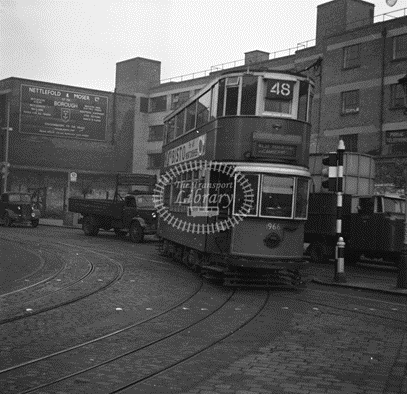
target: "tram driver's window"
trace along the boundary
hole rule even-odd
[[[261,216],[286,217],[292,217],[293,190],[294,180],[293,178],[280,177],[267,175],[263,175],[263,179],[261,195]]]
[[[245,176],[239,181],[237,178],[235,182],[234,209],[234,213],[238,214],[242,212],[244,213],[246,208],[250,210],[246,213],[250,216],[257,216],[258,187],[259,179],[259,175],[250,174],[246,173],[241,174]]]

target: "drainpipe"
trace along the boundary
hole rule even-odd
[[[380,134],[379,139],[380,137],[380,149],[379,153],[382,157],[384,146],[384,133],[383,129],[384,117],[384,90],[385,68],[386,50],[386,46],[387,30],[385,26],[382,31],[382,51],[381,74],[381,82],[380,107],[380,116],[379,121],[380,125],[379,126]]]
[[[319,79],[320,91],[318,115],[318,127],[317,142],[316,153],[319,153],[320,151],[321,129],[321,125],[322,121],[321,117],[322,111],[322,106],[323,88],[322,83],[323,65],[322,58],[319,67],[319,73],[320,71]]]

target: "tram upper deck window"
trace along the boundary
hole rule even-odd
[[[265,113],[266,112],[278,113],[292,115],[293,99],[293,95],[295,82],[293,81],[282,80],[272,79],[266,79],[266,89],[264,109]]]
[[[175,137],[179,137],[180,136],[184,133],[185,119],[185,115],[186,111],[184,110],[182,111],[176,115],[175,120]]]
[[[225,93],[225,79],[221,79],[218,84],[218,91],[217,110],[217,115],[218,117],[223,116],[224,97]]]
[[[186,126],[185,130],[186,132],[195,128],[196,126],[196,102],[194,102],[186,108]]]
[[[238,106],[239,90],[240,78],[238,77],[228,77],[226,83],[226,99],[225,112],[225,116],[231,115],[235,115],[237,114]]]
[[[210,120],[214,120],[216,118],[218,101],[219,85],[219,83],[217,83],[212,87],[211,94],[211,101],[210,116]]]
[[[267,175],[263,175],[263,180],[261,189],[260,216],[283,217],[291,218],[292,216],[294,182],[294,178],[290,177],[282,177]]]
[[[211,97],[211,92],[210,90],[207,92],[197,100],[197,122],[196,126],[198,127],[208,122],[209,120],[209,116]]]
[[[243,76],[242,85],[241,105],[240,114],[243,115],[255,115],[256,113],[257,85],[258,87],[258,76],[248,75]]]
[[[171,118],[166,124],[166,135],[167,133],[166,142],[168,143],[175,139],[175,118]]]
[[[298,110],[297,120],[307,121],[307,116],[309,92],[309,83],[305,81],[301,81],[300,84]]]

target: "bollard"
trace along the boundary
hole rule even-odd
[[[344,261],[345,243],[343,238],[339,237],[336,248],[336,268],[335,272],[334,281],[338,283],[346,283],[346,279],[344,271]]]

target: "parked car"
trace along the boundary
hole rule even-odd
[[[32,202],[30,194],[26,193],[7,192],[2,194],[0,198],[0,224],[9,227],[14,223],[27,224],[31,224],[32,227],[37,227],[39,223],[40,211],[34,208]]]

